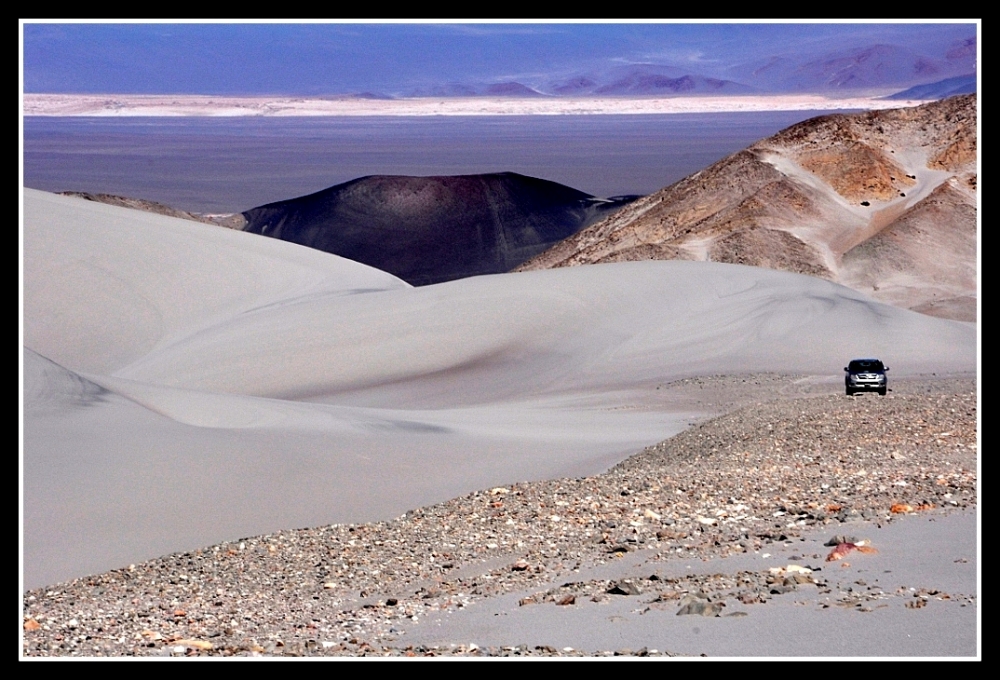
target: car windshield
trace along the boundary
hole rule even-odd
[[[849,367],[849,371],[854,372],[882,372],[884,369],[882,362],[878,360],[855,360],[850,362]]]

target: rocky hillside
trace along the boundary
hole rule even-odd
[[[237,229],[242,229],[245,223],[244,218],[239,214],[225,214],[209,215],[185,211],[150,200],[127,197],[104,193],[93,193],[73,191],[59,192],[63,195],[72,196],[91,201],[164,215]]]
[[[635,202],[526,262],[518,271],[603,262],[655,259],[709,260],[759,266],[819,276],[841,283],[885,302],[945,318],[976,320],[977,154],[976,95],[965,95],[911,108],[822,116],[794,125],[679,182]]]

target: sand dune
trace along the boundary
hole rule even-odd
[[[24,194],[24,587],[38,586],[217,541],[293,527],[386,518],[463,492],[518,480],[598,472],[628,454],[677,432],[700,415],[664,402],[655,389],[666,381],[694,375],[771,371],[808,374],[836,381],[846,360],[855,355],[881,355],[897,375],[976,370],[975,325],[938,319],[879,303],[857,292],[821,279],[751,267],[688,261],[636,262],[477,277],[415,289],[383,272],[305,247],[169,217],[28,190]]]
[[[389,274],[301,247],[275,249],[255,237],[160,215],[125,209],[108,211],[106,205],[26,189],[24,246],[25,334],[33,348],[54,361],[78,370],[105,371],[117,368],[160,343],[169,343],[173,332],[189,333],[198,325],[212,325],[219,316],[229,316],[294,297],[409,286]]]

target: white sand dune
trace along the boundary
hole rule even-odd
[[[823,280],[756,268],[682,261],[624,263],[479,277],[417,289],[367,266],[277,240],[31,190],[24,190],[24,587],[34,587],[240,536],[335,522],[383,519],[466,491],[526,479],[596,473],[635,450],[678,432],[698,414],[678,412],[656,398],[657,384],[694,375],[771,371],[836,377],[851,356],[878,355],[893,367],[893,375],[976,370],[976,327],[890,307]]]

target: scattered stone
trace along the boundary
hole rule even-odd
[[[642,594],[640,589],[631,579],[624,579],[617,582],[608,589],[606,593],[610,594],[632,596]]]
[[[676,615],[698,615],[710,617],[719,616],[722,609],[725,605],[723,602],[710,602],[707,600],[693,598],[685,602],[683,599],[682,604],[678,610]]]

